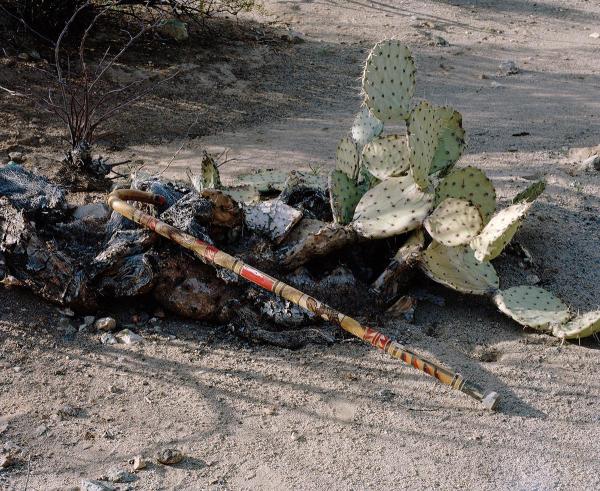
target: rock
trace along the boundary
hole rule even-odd
[[[188,29],[187,28],[187,24],[177,19],[169,19],[161,23],[159,27],[159,32],[163,35],[172,39],[178,42],[186,41],[189,37]]]
[[[144,469],[148,466],[145,460],[141,455],[138,455],[132,458],[129,462],[132,466],[133,470],[136,471]]]
[[[43,435],[47,432],[48,428],[47,426],[42,424],[35,428],[34,432],[34,436],[39,437]]]
[[[78,220],[85,219],[96,219],[100,220],[109,219],[110,211],[107,205],[103,203],[93,203],[79,206],[74,210],[73,214],[73,218]]]
[[[21,152],[16,151],[14,152],[10,152],[9,155],[10,160],[13,161],[17,163],[22,163],[23,161],[23,153]]]
[[[383,402],[389,402],[393,400],[396,396],[396,394],[392,391],[389,389],[385,388],[380,390],[376,393],[377,398]]]
[[[82,480],[80,487],[81,491],[116,491],[117,488],[113,486],[108,482],[100,480]]]
[[[128,329],[124,329],[115,334],[115,336],[118,341],[124,344],[136,344],[143,341],[143,337],[133,332]]]
[[[14,457],[9,454],[1,454],[0,457],[0,468],[7,468],[13,465],[15,462]]]
[[[91,326],[94,322],[95,321],[95,317],[93,316],[85,316],[83,320],[84,320],[84,324],[87,326]]]
[[[580,165],[580,170],[589,171],[594,171],[592,170],[600,171],[600,154],[598,155],[594,155],[582,161]]]
[[[589,34],[590,39],[591,38],[596,39],[600,39],[600,33],[596,32]]]
[[[176,449],[165,448],[161,450],[157,453],[156,460],[160,463],[166,465],[174,465],[180,463],[183,459],[183,454],[180,450]]]
[[[129,483],[138,480],[138,477],[134,474],[124,469],[118,468],[119,467],[110,468],[105,477],[104,475],[102,480],[105,480],[116,483]]]
[[[264,234],[278,245],[285,238],[295,225],[301,220],[303,216],[302,212],[288,205],[277,199],[264,201],[244,207],[244,217],[246,226],[249,230]]]
[[[100,338],[101,343],[104,344],[110,345],[117,344],[118,342],[114,335],[110,333],[103,333]]]
[[[30,57],[27,53],[21,52],[23,53],[19,53],[17,56],[18,59],[24,61],[29,61]]]
[[[500,74],[505,76],[518,74],[520,70],[516,63],[515,62],[511,60],[506,60],[508,61],[502,62],[499,66],[499,72]]]
[[[433,35],[431,38],[432,42],[434,46],[443,47],[445,47],[450,46],[449,42],[442,37],[438,35]]]
[[[64,404],[59,408],[57,412],[58,416],[62,419],[64,419],[78,416],[80,412],[80,408],[78,408],[68,404]]]
[[[68,308],[64,308],[66,309],[59,309],[59,312],[63,315],[69,317],[74,317],[74,311]]]
[[[535,285],[539,284],[541,280],[540,279],[536,274],[528,274],[526,277],[526,282],[531,285]]]
[[[100,318],[95,321],[94,325],[97,330],[104,331],[111,331],[115,329],[117,325],[116,321],[114,318],[110,317],[102,317],[104,318]]]
[[[287,32],[281,35],[281,40],[289,42],[293,44],[301,44],[306,42],[304,36],[300,33],[296,31],[289,29]]]

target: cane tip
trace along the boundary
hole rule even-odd
[[[481,401],[484,407],[489,410],[494,410],[497,403],[497,402],[499,395],[498,393],[494,391],[489,391],[491,392],[486,393]]]

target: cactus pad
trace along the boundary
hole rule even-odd
[[[453,171],[442,180],[436,189],[436,205],[440,203],[447,198],[450,197],[468,200],[479,209],[484,224],[488,223],[496,208],[496,195],[495,190],[491,182],[482,171],[474,167],[469,166],[464,168]]]
[[[336,168],[341,171],[343,171],[350,179],[356,179],[359,171],[359,155],[356,143],[346,136],[339,142],[336,153]]]
[[[483,295],[496,291],[499,287],[499,279],[491,263],[477,261],[468,246],[447,247],[437,242],[432,242],[422,256],[421,266],[426,275],[437,282],[445,285],[460,292]]]
[[[517,286],[498,292],[494,297],[494,302],[501,311],[523,326],[539,329],[543,329],[566,322],[571,316],[567,305],[554,295],[540,287],[532,286]]]
[[[424,101],[414,108],[409,117],[407,126],[410,151],[410,165],[412,174],[415,181],[422,189],[426,189],[429,185],[429,181],[428,177],[435,153],[441,129],[441,125],[439,115],[435,107]]]
[[[362,156],[364,164],[372,175],[379,179],[383,180],[392,177],[398,177],[407,171],[410,165],[409,160],[409,150],[404,136],[398,135],[387,135],[387,136],[374,139],[363,148]]]
[[[499,255],[518,230],[530,207],[533,205],[530,201],[512,205],[494,214],[491,219],[484,228],[479,236],[475,237],[470,244],[476,258],[481,261],[494,259]]]
[[[513,204],[524,202],[532,202],[536,200],[544,191],[546,186],[545,181],[539,181],[532,184],[523,191],[516,195],[513,199]]]
[[[437,145],[431,166],[429,170],[430,174],[449,169],[456,163],[462,154],[465,146],[465,132],[462,126],[462,116],[459,112],[447,107],[440,107],[437,111],[441,128],[439,132]]]
[[[481,216],[477,208],[465,200],[454,198],[446,198],[424,222],[424,226],[434,240],[446,246],[455,246],[467,244],[478,235],[483,226]]]
[[[410,176],[386,179],[380,183],[366,193],[357,205],[352,224],[355,230],[362,236],[366,238],[384,238],[400,234],[417,228],[432,209],[433,196],[420,190]]]
[[[415,90],[415,65],[409,49],[397,40],[387,40],[379,43],[372,49],[366,61],[362,79],[362,86],[365,97],[365,103],[375,116],[382,121],[400,121],[408,118],[410,106],[410,102]]]
[[[241,174],[236,177],[236,184],[254,187],[261,193],[267,193],[275,191],[282,191],[285,187],[286,182],[290,174],[289,172],[282,171],[274,169],[262,169],[255,172]],[[296,171],[296,174],[302,177],[308,186],[314,187],[325,191],[327,184],[327,180],[326,176],[318,175],[313,173]]]
[[[552,332],[554,336],[564,339],[576,339],[590,336],[596,333],[600,332],[600,311],[596,311],[588,312],[579,316],[567,323],[556,326],[554,326]]]
[[[380,135],[383,130],[383,123],[372,114],[368,107],[363,107],[356,117],[355,117],[351,132],[352,137],[356,144],[362,147],[372,140],[374,138]]]
[[[222,190],[226,194],[236,201],[240,203],[252,203],[256,202],[260,200],[260,193],[255,187],[246,185],[247,186],[238,186],[228,187]]]
[[[341,224],[347,224],[352,220],[356,206],[364,193],[364,188],[359,185],[344,172],[336,169],[331,172],[329,178],[329,192],[331,208],[333,213],[334,221]]]

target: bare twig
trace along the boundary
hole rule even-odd
[[[157,176],[162,176],[164,173],[171,165],[178,155],[182,150],[187,142],[192,128],[198,123],[200,115],[198,114],[195,119],[190,125],[187,129],[186,133],[179,147],[173,155],[170,160],[167,164],[161,171]]]

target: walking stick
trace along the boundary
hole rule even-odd
[[[165,199],[160,195],[136,190],[120,189],[112,192],[108,198],[108,203],[111,208],[129,219],[167,238],[192,251],[205,261],[227,269],[255,284],[287,300],[296,304],[330,322],[339,326],[346,331],[407,364],[435,378],[454,389],[459,390],[479,401],[488,409],[493,409],[499,395],[494,391],[485,392],[475,384],[466,380],[460,374],[455,373],[424,359],[405,348],[404,346],[372,328],[363,326],[354,319],[341,313],[316,299],[285,283],[270,276],[234,257],[141,211],[127,203],[126,200],[135,201],[157,205],[165,205]]]

